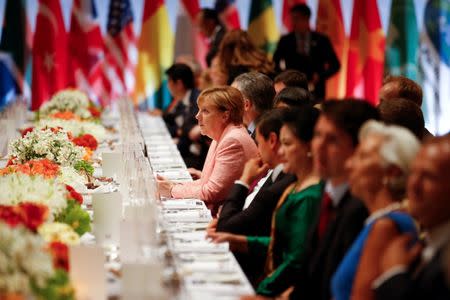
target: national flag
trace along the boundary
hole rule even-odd
[[[219,16],[220,19],[227,29],[228,30],[239,29],[241,28],[240,24],[239,13],[238,11],[234,0],[216,0],[215,7],[216,11],[218,12]]]
[[[206,63],[205,59],[208,48],[207,40],[200,32],[195,24],[197,16],[200,11],[199,0],[181,0],[177,17],[176,33],[175,38],[175,57],[184,56],[188,56],[196,59],[196,60],[202,67],[206,67]]]
[[[426,127],[433,133],[440,135],[450,132],[450,83],[450,4],[448,1],[430,0],[426,3],[424,17],[424,24],[420,39],[420,68],[422,75],[422,85],[424,93],[424,108],[426,123]]]
[[[136,74],[136,80],[135,103],[144,106],[164,108],[170,103],[171,99],[167,86],[167,80],[165,72],[173,63],[173,36],[170,27],[167,9],[163,0],[145,1],[141,35],[138,44],[138,62]]]
[[[108,66],[113,67],[123,85],[126,93],[130,95],[134,92],[135,84],[135,78],[134,76],[136,68],[137,60],[136,38],[134,33],[133,22],[133,16],[130,1],[128,0],[111,0],[109,10],[107,28],[108,33],[105,40],[108,54],[107,60]],[[112,69],[107,71],[112,73]],[[115,77],[111,73],[110,76]]]
[[[287,32],[291,32],[293,30],[291,21],[290,12],[290,11],[294,5],[298,4],[302,4],[306,3],[306,0],[284,0],[283,2],[282,17],[282,21],[283,25]]]
[[[93,0],[75,0],[72,7],[71,26],[69,37],[69,46],[71,65],[71,85],[77,86],[81,90],[87,93],[91,99],[105,106],[110,98],[104,82],[104,75],[102,71],[102,65],[104,61],[104,46],[102,34],[97,19],[97,11]]]
[[[346,35],[341,7],[340,0],[319,0],[317,23],[316,27],[317,31],[322,33],[328,36],[333,46],[335,52],[340,62],[341,66],[339,72],[327,80],[326,85],[326,98],[344,98],[346,91],[346,85],[347,65],[349,41]]]
[[[8,0],[4,10],[3,21],[3,25],[1,33],[0,48],[0,109],[19,94],[30,94],[29,88],[27,84],[24,80],[24,73],[26,60],[25,45],[26,24],[24,8],[21,1]]]
[[[67,87],[68,61],[68,39],[64,23],[59,0],[40,0],[39,5],[33,44],[32,96],[32,102],[31,109],[36,110],[56,92]]]
[[[271,56],[275,51],[279,38],[279,33],[276,22],[275,15],[272,4],[272,0],[252,0],[251,4],[250,13],[248,32],[254,44],[266,52]]]
[[[419,35],[414,4],[413,0],[393,0],[391,7],[390,22],[388,32],[386,39],[386,46],[385,69],[388,74],[405,76],[413,80],[418,80],[418,64],[419,42]]]
[[[353,10],[352,23],[350,37],[350,44],[348,60],[347,79],[347,96],[363,98],[367,99],[371,104],[376,105],[379,100],[378,95],[382,82],[383,77],[384,57],[385,39],[380,19],[376,0],[368,0],[366,1],[355,1]]]

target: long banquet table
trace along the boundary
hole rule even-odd
[[[184,291],[181,298],[192,299],[238,299],[240,295],[246,295],[255,293],[233,255],[229,250],[227,244],[213,244],[205,239],[206,227],[211,219],[211,213],[200,199],[175,200],[169,199],[161,199],[162,214],[168,234],[168,243],[170,251],[174,256],[176,271],[181,275]],[[140,112],[138,119],[145,143],[147,154],[154,173],[159,174],[169,179],[180,182],[192,180],[180,155],[161,117],[153,117]]]
[[[226,243],[214,244],[206,239],[206,228],[213,217],[201,199],[168,199],[159,196],[156,179],[157,174],[178,182],[193,181],[183,160],[162,119],[142,112],[135,112],[130,101],[118,101],[116,108],[102,115],[102,124],[111,129],[108,138],[100,144],[94,155],[94,178],[113,177],[113,181],[89,191],[83,183],[79,187],[84,198],[83,208],[91,215],[92,230],[81,237],[81,244],[70,248],[70,276],[79,300],[121,299],[239,299],[241,295],[254,294],[253,289]],[[4,167],[8,159],[5,155],[7,142],[18,137],[18,129],[33,126],[34,114],[26,111],[26,102],[14,104],[7,112],[0,115],[0,144],[3,157],[0,161],[0,167]]]

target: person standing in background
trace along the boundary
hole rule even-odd
[[[294,31],[281,37],[273,57],[276,70],[281,71],[288,69],[293,69],[305,73],[308,79],[309,85],[309,89],[315,96],[319,100],[324,99],[325,95],[325,84],[326,80],[340,70],[340,63],[327,36],[311,30],[309,26],[309,21],[311,14],[310,8],[305,4],[299,4],[292,7],[290,13]]]

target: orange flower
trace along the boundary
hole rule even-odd
[[[53,114],[50,115],[51,118],[67,120],[80,120],[80,118],[72,112],[70,111],[65,111],[61,112],[57,112]]]
[[[88,161],[90,161],[92,156],[93,152],[92,150],[86,147],[85,148],[85,154],[83,158],[83,160]]]
[[[58,174],[61,168],[57,164],[47,159],[43,159],[39,160],[31,160],[23,164],[11,165],[0,170],[0,175],[15,173],[19,172],[28,175],[41,175],[47,178],[55,178]]]

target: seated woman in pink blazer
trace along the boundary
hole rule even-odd
[[[182,183],[176,183],[159,178],[159,187],[161,196],[177,198],[194,198],[203,199],[214,215],[235,181],[239,179],[245,164],[249,159],[258,155],[258,151],[255,143],[242,123],[244,107],[244,101],[242,95],[237,89],[227,86],[205,89],[198,97],[199,112],[196,116],[200,126],[201,134],[208,136],[213,140],[209,149],[204,166],[199,179],[192,182]]]

